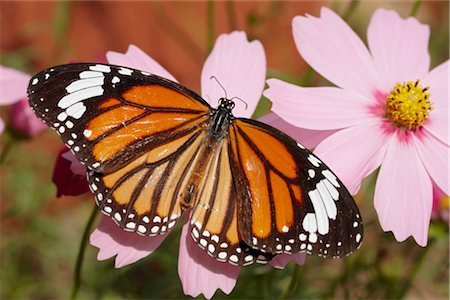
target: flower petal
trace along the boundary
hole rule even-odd
[[[424,126],[425,129],[446,144],[449,145],[449,100],[449,60],[446,61],[432,70],[427,75],[422,78],[421,83],[425,86],[430,87],[430,92],[431,96],[430,99],[432,103],[432,110],[430,111],[429,118]]]
[[[332,134],[336,132],[335,130],[312,130],[296,127],[287,122],[280,117],[274,112],[270,112],[257,120],[267,124],[268,124],[285,133],[307,148],[310,149],[314,148],[323,140]]]
[[[266,81],[269,87],[263,94],[273,102],[272,110],[288,122],[295,126],[309,129],[322,130],[333,130],[357,125],[365,122],[373,116],[368,108],[370,100],[351,91],[333,87],[304,88],[287,83],[277,79],[270,79]]]
[[[27,87],[31,76],[25,73],[12,68],[5,67],[0,65],[0,105],[8,105],[27,97]]]
[[[414,143],[418,154],[429,175],[442,191],[444,191],[448,196],[449,192],[449,181],[448,160],[450,156],[450,152],[449,147],[444,144],[425,131],[421,135],[417,136],[413,136]]]
[[[107,52],[107,59],[110,64],[125,66],[148,72],[171,80],[177,82],[177,80],[164,68],[152,58],[139,48],[134,45],[129,45],[128,51],[124,54],[112,51]]]
[[[305,261],[306,255],[306,253],[298,253],[294,254],[280,254],[274,257],[269,263],[272,267],[279,269],[284,269],[287,264],[292,261],[299,265],[303,265]]]
[[[347,128],[339,131],[326,139],[315,148],[315,154],[327,164],[337,175],[347,188],[352,195],[358,192],[362,180],[380,166],[386,150],[386,147],[389,136],[381,128],[379,122],[369,122],[361,126]]]
[[[86,177],[86,167],[80,163],[80,162],[75,156],[68,148],[64,147],[62,148],[66,150],[66,151],[60,154],[62,157],[70,162],[70,170],[73,174],[78,175],[85,177]]]
[[[213,107],[217,106],[217,101],[221,98],[226,97],[230,98],[234,97],[238,97],[247,103],[248,107],[245,109],[245,104],[238,100],[235,101],[236,106],[233,111],[233,114],[238,117],[251,117],[262,94],[266,72],[266,62],[265,53],[262,44],[258,41],[249,42],[245,33],[236,31],[229,34],[223,34],[218,37],[211,53],[208,57],[204,64],[201,76],[201,94],[204,99],[210,103]],[[213,75],[217,80],[211,79]]]
[[[390,92],[396,83],[400,83],[408,81],[412,81],[420,78],[428,72],[430,64],[430,58],[428,50],[428,44],[430,33],[428,25],[420,24],[414,17],[410,17],[405,20],[400,17],[397,12],[380,8],[375,11],[372,17],[368,30],[368,44],[379,73],[383,83],[382,90],[385,92]]]
[[[305,61],[324,77],[338,86],[349,90],[358,92],[366,96],[370,97],[379,85],[379,81],[374,64],[369,52],[364,44],[351,28],[335,13],[331,10],[327,8],[322,8],[320,19],[309,15],[305,16],[295,16],[292,23],[294,39],[298,50]]]
[[[133,263],[152,253],[162,242],[166,238],[167,234],[157,236],[153,237],[141,236],[133,232],[126,232],[116,225],[112,219],[106,216],[102,216],[100,223],[90,236],[90,243],[95,247],[99,248],[99,252],[97,256],[97,260],[105,260],[110,258],[116,256],[115,263],[115,267],[119,268]]]
[[[4,122],[2,118],[0,118],[0,134],[3,133],[5,126]]]
[[[88,183],[86,177],[85,167],[81,165],[71,152],[64,146],[57,157],[56,163],[53,172],[52,180],[55,185],[57,189],[57,197],[61,197],[62,195],[75,196],[83,194],[89,192]],[[76,165],[74,161],[69,160],[65,157],[72,157],[81,167],[76,169],[76,172],[73,172],[72,165]],[[81,171],[83,168],[84,172]]]
[[[187,220],[181,233],[178,267],[178,271],[183,288],[184,293],[193,297],[197,297],[202,293],[207,299],[211,299],[217,289],[221,289],[224,293],[229,294],[233,289],[236,283],[240,268],[227,263],[219,262],[211,257],[194,242],[189,233],[189,223]]]
[[[380,169],[375,189],[374,201],[374,205],[377,212],[380,224],[384,231],[393,231],[395,238],[399,241],[404,241],[407,237],[412,236],[420,246],[426,246],[427,242],[427,233],[431,215],[432,205],[432,182],[417,154],[414,145],[411,140],[400,140],[396,135],[390,142],[386,152],[386,156]]]
[[[14,103],[11,108],[10,113],[10,120],[11,126],[17,133],[26,137],[32,137],[37,135],[47,129],[48,127],[44,122],[38,119],[33,111],[32,111],[26,98]]]

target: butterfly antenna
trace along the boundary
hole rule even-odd
[[[233,97],[229,100],[237,99],[241,101],[241,102],[245,104],[245,108],[247,111],[248,105],[245,101],[240,98],[236,96]]]
[[[225,98],[228,99],[226,90],[225,89],[221,84],[217,78],[213,75],[213,76],[210,77],[210,81],[211,79],[215,79],[216,81],[219,85],[224,91],[225,95]]]
[[[217,78],[213,75],[210,78],[210,80],[213,79],[217,80],[216,81],[219,85],[224,91],[225,95],[225,98],[228,99],[226,90],[225,89],[221,84]],[[243,100],[240,98],[236,96],[235,96],[228,100],[230,100],[237,99],[241,101],[241,102],[245,104],[245,109],[249,108],[248,107],[248,104]]]

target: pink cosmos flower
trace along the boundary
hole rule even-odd
[[[339,16],[327,8],[322,8],[320,17],[298,16],[293,19],[293,34],[297,48],[302,56],[313,68],[337,87],[323,87],[307,88],[295,86],[276,79],[268,79],[269,89],[263,94],[273,101],[273,110],[286,121],[296,126],[308,129],[337,131],[319,143],[315,151],[340,177],[353,195],[359,190],[362,179],[380,167],[374,198],[374,203],[382,228],[386,231],[392,231],[399,242],[412,235],[420,246],[427,245],[427,234],[432,206],[432,187],[434,183],[448,195],[449,191],[448,159],[449,151],[448,126],[448,67],[448,61],[429,71],[430,57],[427,49],[430,32],[429,27],[420,23],[414,18],[401,19],[396,12],[378,8],[373,15],[367,32],[369,51],[361,40]]]
[[[201,79],[201,96],[213,106],[217,106],[217,100],[225,95],[221,87],[210,78],[213,74],[226,89],[228,97],[237,96],[245,100],[248,105],[247,110],[242,103],[237,102],[232,114],[242,117],[250,117],[254,110],[261,96],[264,85],[266,68],[265,55],[262,45],[259,41],[248,42],[246,35],[242,32],[234,32],[230,34],[223,34],[217,40],[213,50],[204,64]],[[229,264],[220,262],[212,258],[195,243],[189,233],[188,217],[183,227],[180,242],[178,266],[178,271],[182,284],[184,293],[196,297],[201,294],[210,299],[218,288],[228,294],[232,291],[236,283],[240,268]],[[155,237],[145,237],[132,233],[123,231],[108,217],[103,217],[100,223],[90,237],[90,243],[94,246],[99,248],[98,259],[103,260],[115,257],[115,264],[117,268],[133,263],[150,254],[158,247],[168,234]],[[150,72],[175,81],[174,77],[155,61],[135,46],[131,45],[126,54],[111,52],[107,54],[108,62],[112,64],[127,66]],[[304,264],[304,254],[284,255],[276,256],[271,262],[272,267],[283,268],[290,261],[294,261],[299,264]],[[271,116],[273,121],[277,122],[277,116]],[[287,123],[280,126],[293,127]]]
[[[35,136],[44,130],[48,128],[43,122],[38,119],[29,107],[26,93],[29,80],[31,76],[22,72],[8,67],[0,66],[0,105],[13,105],[10,112],[11,127],[20,134],[29,137]],[[5,125],[2,119],[0,117],[0,134],[3,132]]]

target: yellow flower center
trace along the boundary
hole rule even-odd
[[[425,123],[429,116],[429,111],[432,110],[431,102],[429,101],[430,93],[428,93],[429,87],[423,88],[419,83],[419,79],[414,82],[410,81],[402,84],[397,83],[393,89],[390,95],[387,96],[386,109],[386,113],[385,117],[392,121],[397,127],[413,130],[417,129]]]

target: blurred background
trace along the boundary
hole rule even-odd
[[[166,2],[144,1],[135,2],[43,1],[0,1],[0,63],[32,74],[49,66],[71,62],[94,61],[104,62],[106,51],[125,52],[129,44],[135,44],[161,64],[183,84],[199,93],[201,68],[217,35],[235,30],[245,30],[250,39],[259,39],[265,48],[268,67],[268,77],[277,77],[291,82],[321,85],[327,84],[321,77],[309,70],[295,48],[291,32],[291,21],[294,16],[307,13],[318,16],[321,6],[330,7],[346,19],[352,28],[365,40],[367,25],[374,10],[380,7],[393,9],[406,18],[417,8],[416,17],[431,28],[430,50],[433,68],[449,58],[449,1],[363,1],[250,1],[210,2],[200,1]],[[0,246],[0,299],[65,299],[70,297],[76,261],[84,229],[95,204],[91,195],[56,197],[56,188],[51,180],[56,159],[62,143],[54,132],[48,130],[32,138],[27,138],[12,127],[8,127],[1,137]],[[408,298],[449,299],[449,278],[448,197],[439,199],[434,211],[429,233],[429,247],[418,247],[411,238],[402,243],[396,242],[391,234],[381,231],[373,205],[374,177],[368,177],[356,198],[365,222],[365,240],[360,250],[344,260],[326,260],[308,256],[304,266],[289,265],[285,270],[276,270],[266,266],[253,266],[244,268],[230,297],[216,291],[216,298],[255,299],[345,298]],[[135,264],[116,270],[112,260],[100,262],[96,260],[97,248],[87,245],[78,299],[153,298],[183,299],[188,297],[183,294],[177,272],[178,244],[179,233],[173,232],[156,252]],[[7,125],[11,123],[11,107],[1,107],[1,116]],[[263,99],[259,109],[259,115],[270,110],[269,100]]]

